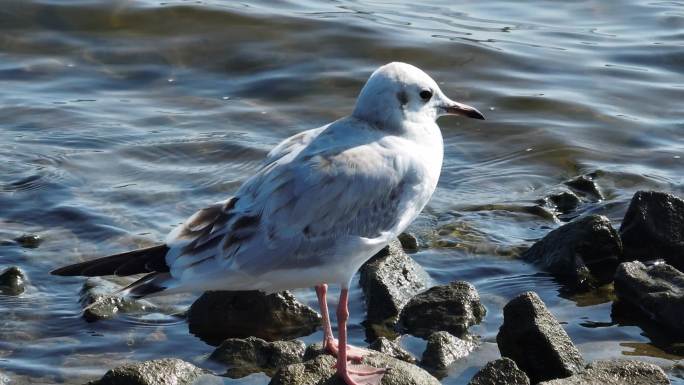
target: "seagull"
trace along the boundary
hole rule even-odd
[[[297,288],[315,287],[323,321],[324,347],[337,357],[336,371],[347,385],[379,384],[386,369],[348,363],[360,362],[367,350],[347,345],[348,293],[352,277],[363,264],[404,230],[426,206],[437,185],[443,159],[443,139],[435,119],[444,115],[458,115],[478,119],[485,118],[476,108],[450,100],[431,77],[414,65],[393,61],[374,71],[360,92],[352,114],[324,126],[299,133],[284,140],[269,152],[257,171],[245,181],[233,196],[198,211],[170,233],[163,244],[74,264],[54,270],[52,274],[66,276],[145,275],[120,291],[131,298],[211,290],[258,290],[268,293]],[[328,283],[341,286],[337,310],[338,340],[333,337],[326,299]]]

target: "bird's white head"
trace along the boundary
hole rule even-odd
[[[393,62],[380,67],[371,76],[361,91],[352,115],[357,118],[361,119],[383,128],[400,127],[407,122],[421,124],[435,121],[439,116],[448,115],[460,115],[477,119],[484,119],[483,115],[475,108],[452,100],[445,96],[435,81],[423,71],[412,65],[399,62]]]

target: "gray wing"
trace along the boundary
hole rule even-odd
[[[168,244],[171,248],[167,260],[174,277],[200,274],[218,269],[273,269],[305,259],[314,259],[327,252],[339,240],[351,237],[372,239],[379,237],[411,219],[423,207],[412,207],[418,178],[407,172],[410,159],[402,159],[373,142],[358,137],[359,143],[340,147],[338,138],[321,135],[321,131],[311,130],[308,135],[289,138],[273,150],[258,173],[245,182],[235,197],[198,212],[170,237]]]

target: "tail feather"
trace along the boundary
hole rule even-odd
[[[165,283],[172,279],[169,273],[159,273],[155,272],[153,273],[149,273],[125,287],[117,291],[117,293],[135,299],[140,299],[140,298],[154,295],[163,291],[167,288]]]
[[[125,276],[143,273],[165,273],[169,272],[169,266],[166,264],[165,257],[169,249],[166,245],[159,245],[151,247],[135,250],[92,260],[66,266],[52,271],[51,274],[65,276],[95,276],[112,275]]]

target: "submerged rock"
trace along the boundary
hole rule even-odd
[[[405,306],[400,315],[400,325],[410,334],[424,338],[428,338],[434,331],[446,331],[456,336],[463,336],[469,327],[480,322],[486,313],[485,307],[481,304],[479,294],[472,284],[462,281],[458,281],[433,287],[428,290],[413,297]]]
[[[92,385],[181,385],[190,384],[205,372],[201,369],[189,363],[179,359],[171,358],[162,359],[126,364],[110,370],[99,380],[89,383]]]
[[[603,195],[594,181],[591,175],[582,175],[565,182],[563,183],[572,189],[576,192],[591,199],[598,201],[604,199]]]
[[[584,362],[579,352],[556,319],[548,310],[537,294],[533,292],[526,292],[510,301],[504,308],[504,321],[497,336],[497,343],[502,356],[510,358],[528,375],[532,383],[552,379],[566,377],[581,372],[584,367]]]
[[[360,270],[360,284],[363,290],[367,306],[367,320],[371,323],[394,323],[402,308],[413,296],[427,288],[429,276],[422,267],[404,252],[400,243],[395,240],[364,264]]]
[[[554,207],[558,212],[563,213],[567,213],[571,212],[577,208],[581,204],[581,199],[575,194],[569,191],[562,191],[550,195],[545,199],[548,204]]]
[[[311,360],[303,363],[291,365],[281,368],[272,378],[268,385],[344,385],[344,383],[337,375],[334,367],[336,359],[329,355],[321,355]],[[376,353],[365,357],[361,363],[373,367],[389,369],[382,379],[381,385],[440,385],[439,381],[424,370],[416,366],[380,353]]]
[[[521,257],[538,265],[549,272],[567,279],[578,288],[585,288],[611,282],[622,254],[622,245],[619,235],[605,216],[590,215],[568,223],[552,231],[526,251]]]
[[[440,331],[431,334],[428,339],[426,348],[422,356],[421,364],[438,377],[446,376],[445,369],[454,362],[469,355],[475,347],[475,343],[469,340],[465,340],[455,337],[448,332]]]
[[[240,378],[253,373],[263,372],[272,377],[276,370],[284,366],[301,362],[304,355],[305,345],[303,342],[297,340],[268,342],[262,339],[254,337],[250,337],[245,339],[239,339],[235,338],[227,339],[211,354],[210,359],[224,364],[230,366],[226,374],[232,378]]]
[[[13,240],[18,243],[21,247],[28,248],[36,248],[42,243],[42,239],[39,235],[35,234],[23,234]]]
[[[140,312],[149,310],[151,306],[143,302],[136,301],[116,294],[119,287],[108,281],[101,278],[88,278],[82,288],[80,294],[80,299],[81,303],[84,307],[83,316],[86,321],[91,322],[111,318],[120,313],[125,313]]]
[[[297,301],[293,295],[286,291],[267,295],[258,291],[210,291],[205,293],[192,304],[188,313],[188,322],[190,331],[209,344],[217,345],[227,338],[244,338],[252,336],[265,339],[269,341],[290,339],[310,334],[320,325],[320,315],[309,307]]]
[[[539,383],[538,385],[668,385],[670,382],[663,370],[656,365],[639,361],[627,360],[616,360],[612,361],[595,361],[588,365],[585,371],[566,378],[552,380]]]
[[[400,360],[410,363],[415,364],[417,360],[410,353],[403,349],[400,345],[393,341],[389,339],[384,337],[380,337],[368,346],[368,348],[379,352]]]
[[[3,271],[0,275],[0,294],[7,295],[18,295],[24,292],[25,288],[25,283],[26,279],[24,274],[19,268],[15,266],[11,266]]]
[[[487,363],[480,371],[478,371],[467,385],[530,385],[530,381],[526,374],[521,370],[518,367],[513,360],[504,357]]]
[[[418,240],[415,236],[409,233],[403,232],[398,236],[398,240],[399,240],[404,250],[410,251],[414,251],[418,250],[419,247]]]
[[[666,327],[680,336],[684,336],[684,273],[667,264],[659,264],[647,267],[639,261],[622,263],[617,270],[615,278],[615,290],[619,300],[627,303],[643,312],[653,321]]]
[[[620,228],[620,232],[625,249],[624,253],[627,260],[646,260],[663,258],[669,264],[684,272],[684,200],[667,193],[648,191],[639,191],[633,196]]]

